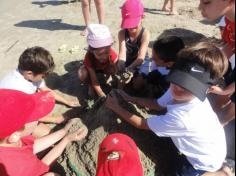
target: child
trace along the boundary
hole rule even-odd
[[[71,142],[83,139],[87,134],[87,129],[83,128],[72,134],[67,134],[70,128],[74,123],[74,121],[70,121],[64,128],[47,136],[35,140],[32,136],[22,137],[22,131],[24,128],[24,124],[36,121],[51,112],[56,102],[49,92],[42,92],[30,95],[19,91],[3,89],[0,89],[0,152],[0,163],[1,167],[0,172],[1,176],[40,176],[49,172],[50,165],[60,156],[67,145]],[[50,147],[59,141],[60,141],[41,161],[37,158],[36,154]]]
[[[178,15],[178,12],[176,8],[176,0],[165,0],[162,10],[166,12],[170,12],[170,15]],[[170,8],[168,7],[170,4]]]
[[[87,36],[88,32],[87,28],[90,23],[91,13],[90,15],[91,11],[91,0],[83,0],[81,1],[82,5],[82,9],[85,22],[86,26],[86,29],[82,32],[81,33],[82,36]],[[96,7],[99,20],[99,24],[104,24],[105,18],[105,12],[104,1],[102,0],[94,0]]]
[[[224,52],[229,59],[231,66],[229,72],[225,76],[226,86],[225,90],[221,89],[217,86],[212,88],[211,93],[215,93],[221,96],[213,96],[213,106],[216,111],[219,115],[221,119],[223,125],[225,125],[235,118],[235,0],[210,0],[204,3],[204,0],[200,0],[200,9],[204,17],[211,21],[213,21],[223,16],[224,16],[225,26],[222,32],[222,39],[226,45],[222,48]],[[227,97],[231,96],[231,100]],[[221,106],[218,108],[219,104]]]
[[[0,88],[10,89],[17,90],[30,94],[40,91],[50,91],[53,95],[57,101],[71,107],[75,107],[80,104],[76,101],[67,100],[48,88],[45,84],[44,80],[43,80],[46,76],[52,72],[55,66],[53,58],[49,52],[43,48],[39,47],[27,48],[20,57],[18,67],[16,70],[9,74],[4,78],[0,82]],[[43,122],[58,123],[63,122],[65,120],[63,116],[59,116],[58,118],[48,116],[40,120]],[[36,130],[42,134],[35,133],[35,136],[46,134],[51,130],[45,126],[40,124],[40,130]],[[30,132],[26,135],[29,135],[32,130],[38,123],[34,123],[30,125],[26,125],[26,132],[28,128]]]
[[[104,91],[102,89],[99,83],[96,73],[102,73],[109,76],[115,74],[117,69],[116,63],[117,65],[118,58],[116,53],[111,47],[113,43],[113,39],[111,34],[109,30],[105,25],[96,24],[92,24],[88,26],[88,34],[87,39],[89,47],[88,51],[86,54],[84,61],[84,65],[79,69],[78,73],[79,77],[82,82],[89,82],[89,95],[92,96],[94,95],[94,91],[99,97],[105,97],[106,95]]]
[[[118,175],[127,176],[143,176],[143,170],[138,151],[137,147],[134,141],[129,137],[123,134],[120,134],[116,133],[118,134],[113,134],[106,137],[101,144],[98,156],[98,163],[97,172],[96,176],[114,176]]]
[[[137,68],[141,67],[146,57],[150,38],[150,34],[142,25],[142,19],[144,16],[144,8],[142,2],[139,0],[126,0],[126,1],[122,7],[122,23],[121,27],[122,29],[119,33],[119,60],[125,62],[125,64],[124,64],[120,62],[119,66],[121,71],[124,70],[124,66],[128,70],[134,73],[135,72]],[[142,68],[139,69],[142,70]]]
[[[154,42],[152,51],[153,67],[154,70],[147,75],[143,74],[142,75],[142,76],[137,78],[133,80],[133,85],[134,89],[139,90],[143,90],[144,88],[147,84],[152,85],[155,87],[158,87],[158,93],[157,97],[159,97],[165,93],[169,87],[169,83],[165,79],[167,75],[168,75],[171,68],[174,64],[176,61],[178,52],[183,49],[184,49],[185,46],[183,41],[181,38],[174,36],[169,36],[158,40]]]
[[[178,56],[178,61],[172,68],[172,70],[168,76],[168,80],[171,84],[170,88],[163,97],[162,97],[157,101],[131,97],[123,92],[122,91],[118,91],[123,97],[126,100],[148,108],[159,111],[167,108],[167,112],[165,115],[155,116],[145,119],[142,118],[130,113],[120,106],[114,94],[110,95],[105,105],[118,114],[128,122],[138,128],[150,130],[161,137],[170,137],[179,151],[185,155],[187,159],[184,165],[181,165],[175,175],[188,175],[194,176],[207,174],[210,175],[230,175],[228,168],[221,169],[226,156],[226,143],[224,131],[216,115],[212,109],[207,98],[207,94],[208,90],[215,82],[217,80],[223,76],[227,69],[228,63],[222,52],[216,47],[210,44],[200,43],[199,45],[182,50]]]

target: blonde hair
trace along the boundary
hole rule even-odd
[[[220,50],[220,48],[215,45],[211,43],[206,42],[202,42],[182,50],[178,55],[178,59],[185,60],[192,60],[198,63],[204,67],[205,67],[205,69],[210,71],[212,80],[213,79],[219,79],[223,77],[227,71],[229,66],[229,63],[227,58],[224,53]]]

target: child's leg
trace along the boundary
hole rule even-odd
[[[40,123],[35,129],[32,134],[35,138],[40,138],[49,134],[50,134],[51,130],[52,129],[48,126],[42,123]]]
[[[79,78],[82,82],[86,82],[88,80],[89,76],[88,71],[84,65],[80,67],[78,71],[78,74]]]
[[[104,0],[95,0],[96,7],[99,20],[99,24],[104,24],[105,20],[105,13]]]
[[[62,115],[57,115],[59,116],[47,116],[41,119],[40,118],[40,122],[48,123],[52,123],[59,124],[65,121],[66,119],[67,118]]]
[[[178,15],[178,12],[176,8],[176,0],[171,0],[171,10],[170,14],[173,15]]]
[[[85,22],[86,28],[90,23],[90,17],[91,19],[90,12],[90,0],[81,0],[82,6],[82,10]],[[87,28],[82,32],[81,33],[82,36],[86,36],[88,31],[87,32]]]
[[[162,10],[165,11],[169,12],[170,10],[168,7],[168,5],[170,0],[165,0],[164,3]]]

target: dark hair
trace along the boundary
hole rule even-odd
[[[154,42],[153,49],[155,53],[156,53],[159,58],[165,62],[176,62],[178,52],[186,47],[182,39],[178,37],[174,36],[167,36],[169,37],[165,37]]]
[[[45,49],[41,47],[32,47],[34,48],[30,48],[26,49],[20,57],[19,62],[18,69],[22,71],[32,71],[34,75],[41,74],[48,74],[54,70],[55,66],[53,59],[53,58],[50,53],[50,52]]]
[[[196,62],[204,67],[205,69],[210,71],[212,80],[213,79],[218,79],[222,78],[228,69],[229,63],[227,58],[224,54],[220,49],[220,48],[215,45],[211,43],[206,42],[202,42],[193,46],[182,50],[178,55],[178,59],[185,60],[193,61]]]

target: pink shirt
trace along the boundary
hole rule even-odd
[[[29,136],[22,139],[23,146],[21,148],[7,147],[0,147],[0,175],[3,176],[40,176],[48,172],[49,170],[49,166],[45,165],[42,161],[38,159],[36,155],[33,154],[33,149],[34,141],[35,139],[31,136]]]

